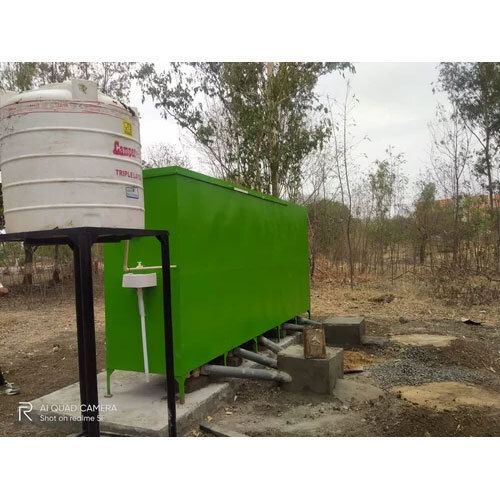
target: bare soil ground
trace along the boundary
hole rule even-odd
[[[367,318],[367,336],[385,340],[382,344],[361,346],[346,353],[346,368],[364,367],[364,373],[345,376],[336,396],[313,396],[289,394],[268,383],[246,382],[240,387],[235,401],[223,407],[208,419],[221,427],[256,436],[500,436],[500,410],[497,403],[500,392],[500,309],[497,304],[462,308],[432,297],[426,287],[411,282],[375,283],[367,281],[352,291],[348,286],[334,283],[317,284],[312,287],[312,317],[323,318],[334,315],[362,315]],[[20,385],[21,393],[15,396],[0,395],[0,436],[41,436],[55,433],[18,424],[17,414],[18,402],[32,400],[78,380],[76,333],[73,297],[48,294],[42,301],[11,295],[0,298],[0,363],[7,380]],[[104,368],[104,312],[102,295],[98,294],[95,301],[98,369]],[[422,336],[424,341],[410,344],[394,341],[403,336]],[[426,336],[453,337],[438,345],[425,342]],[[463,316],[483,322],[483,326],[471,326],[460,322]],[[394,298],[378,300],[388,295]]]
[[[438,300],[428,294],[428,289],[410,282],[388,283],[368,283],[353,290],[337,284],[318,284],[312,287],[312,315],[316,317],[364,315],[367,321],[367,341],[376,336],[377,345],[368,344],[345,352],[345,368],[365,367],[362,374],[345,375],[332,396],[316,396],[291,394],[261,382],[245,382],[233,402],[207,419],[220,427],[253,436],[500,436],[500,309],[497,304],[465,308]],[[482,326],[466,325],[461,320],[464,316],[483,322]],[[388,301],[384,297],[395,296]],[[201,435],[197,430],[192,435]]]
[[[18,419],[18,402],[29,401],[78,381],[78,366],[75,309],[74,300],[71,296],[61,299],[60,295],[52,294],[42,299],[38,298],[8,295],[0,298],[0,365],[6,380],[19,386],[21,391],[18,395],[10,396],[0,394],[0,436],[53,436],[55,432],[19,424]],[[97,364],[99,371],[105,367],[104,343],[104,311],[102,294],[98,294],[95,301]]]

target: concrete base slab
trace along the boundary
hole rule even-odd
[[[326,344],[330,346],[341,346],[343,347],[360,345],[365,334],[365,321],[364,317],[329,317],[324,322]]]
[[[152,374],[148,384],[143,373],[115,371],[112,376],[112,398],[106,398],[106,373],[102,372],[97,375],[98,388],[100,427],[103,433],[134,436],[168,436],[168,418],[164,376]],[[28,414],[31,419],[24,416],[21,422],[56,429],[60,432],[77,433],[81,432],[80,391],[78,382],[31,401],[32,409]],[[184,435],[197,426],[208,415],[215,412],[222,403],[233,398],[235,390],[244,381],[240,379],[232,379],[228,381],[213,383],[185,395],[185,404],[177,403],[177,421],[178,435]],[[295,336],[289,336],[278,344],[284,348],[296,342]],[[254,367],[261,366],[246,360],[241,366]]]
[[[106,372],[98,374],[98,384],[100,427],[103,432],[139,436],[168,436],[168,419],[165,386],[165,376],[152,374],[148,384],[143,373],[115,371],[112,376],[112,388],[113,396],[109,398],[104,397],[106,390]],[[78,432],[81,428],[80,395],[79,382],[32,401],[33,409],[30,413],[34,423],[71,432]],[[229,383],[214,383],[186,395],[184,404],[177,403],[177,420],[178,434],[181,435],[197,425],[200,419],[217,408],[219,402],[231,396],[232,390]]]
[[[335,386],[337,379],[343,377],[343,349],[331,348],[326,348],[326,359],[306,359],[304,356],[304,350],[302,345],[292,345],[278,354],[278,370],[288,373],[292,378],[291,382],[282,384],[282,389],[292,392],[311,392],[321,394],[331,394]]]

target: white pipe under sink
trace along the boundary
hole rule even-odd
[[[136,288],[137,291],[138,305],[141,323],[141,330],[143,354],[144,368],[147,383],[150,379],[149,374],[149,367],[147,345],[147,340],[145,318],[145,309],[143,295],[143,288],[152,287],[157,286],[157,277],[156,273],[144,274],[138,274],[128,273],[123,275],[122,286],[126,288]]]

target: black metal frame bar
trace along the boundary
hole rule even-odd
[[[155,236],[161,244],[162,267],[166,376],[168,419],[168,436],[177,436],[176,417],[173,335],[171,301],[171,287],[169,245],[169,231],[113,228],[81,227],[75,228],[13,233],[0,235],[0,242],[21,242],[37,246],[47,245],[66,244],[72,249],[74,259],[75,293],[80,391],[80,397],[82,408],[82,436],[100,436],[100,428],[98,418],[98,400],[95,331],[91,253],[92,245],[96,243],[118,242],[138,237]]]

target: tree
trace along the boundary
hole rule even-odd
[[[314,201],[307,205],[309,222],[310,256],[310,273],[313,277],[318,254],[319,255],[328,256],[328,258],[337,257],[343,258],[342,252],[343,248],[342,242],[343,226],[344,222],[347,217],[347,207],[340,203],[326,199],[321,199]]]
[[[136,64],[131,62],[98,62],[94,63],[86,62],[75,63],[77,67],[76,74],[78,78],[84,79],[96,82],[100,91],[105,94],[119,100],[128,99],[135,69]]]
[[[436,121],[430,124],[431,140],[431,164],[434,178],[440,186],[445,198],[453,200],[453,217],[452,242],[453,262],[456,263],[460,236],[461,206],[461,199],[463,188],[463,182],[464,173],[471,159],[471,135],[460,116],[455,106],[449,114],[441,105],[436,112]]]
[[[190,163],[188,157],[181,151],[180,151],[170,144],[162,143],[156,143],[146,148],[144,153],[142,162],[144,168],[156,168],[170,166],[181,166],[189,169]]]
[[[414,218],[416,230],[419,261],[420,265],[425,263],[426,249],[433,233],[435,219],[434,215],[436,211],[436,185],[431,182],[423,182],[420,187],[420,191],[415,206]]]
[[[353,143],[353,137],[350,129],[356,125],[352,118],[352,114],[358,101],[356,97],[351,90],[350,82],[347,81],[344,99],[341,103],[336,103],[337,113],[336,115],[330,101],[329,102],[329,110],[333,126],[332,134],[333,154],[333,158],[340,190],[341,200],[342,205],[347,207],[346,219],[344,226],[345,230],[348,254],[350,281],[351,290],[354,286],[354,266],[352,242],[352,212],[353,208],[351,184],[351,172],[356,166],[353,160],[353,151],[360,141]]]
[[[494,178],[493,172],[495,165],[498,169],[498,155],[500,147],[500,62],[478,62],[476,63],[441,63],[439,71],[439,85],[448,95],[451,101],[456,107],[465,124],[477,140],[480,146],[476,168],[478,175],[487,177],[486,187],[488,191],[490,211],[497,232],[496,257],[496,268],[498,269],[500,261],[500,217],[494,203],[494,192],[499,189],[498,182]]]
[[[168,71],[158,73],[153,64],[143,64],[138,74],[144,94],[150,96],[165,118],[172,117],[182,127],[190,132],[201,145],[214,171],[222,177],[275,196],[285,194],[294,195],[300,187],[302,161],[314,150],[321,147],[329,132],[330,125],[326,115],[312,121],[311,114],[326,111],[315,90],[317,81],[321,76],[336,70],[342,71],[354,68],[348,63],[257,63],[173,63]]]
[[[374,211],[374,228],[375,236],[379,244],[379,258],[382,271],[384,266],[384,254],[386,245],[392,235],[388,230],[389,226],[387,222],[390,216],[396,215],[397,210],[400,204],[400,198],[403,192],[406,179],[400,171],[401,166],[406,162],[403,153],[395,154],[390,146],[386,151],[387,159],[375,161],[375,170],[368,174],[373,203]]]
[[[128,98],[135,64],[130,62],[13,62],[0,64],[0,88],[21,92],[50,83],[60,83],[73,78],[90,80],[96,82],[100,91],[114,98],[119,100]]]
[[[38,63],[20,62],[14,62],[10,63],[6,63],[0,64],[0,88],[6,90],[19,91],[25,91],[33,88],[33,82],[38,71]]]

